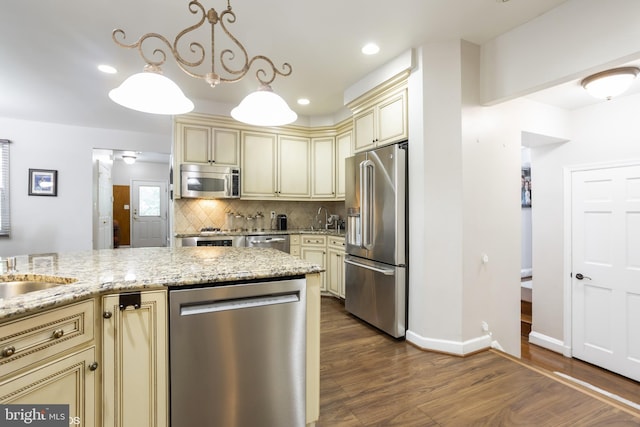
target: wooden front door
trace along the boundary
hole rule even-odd
[[[121,246],[130,246],[130,186],[126,185],[113,185],[113,213],[114,221],[117,221],[120,230],[114,231],[114,247]]]

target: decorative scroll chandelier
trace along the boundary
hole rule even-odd
[[[282,98],[273,92],[270,85],[278,75],[287,77],[293,70],[289,63],[284,63],[280,70],[275,66],[272,60],[262,54],[250,58],[245,48],[227,28],[227,24],[235,23],[236,17],[228,0],[226,9],[220,14],[213,8],[206,11],[198,0],[190,0],[189,11],[193,14],[201,14],[199,22],[181,31],[172,43],[165,37],[157,33],[148,33],[141,36],[135,43],[129,44],[125,43],[126,33],[121,29],[113,30],[112,37],[115,43],[124,48],[137,49],[146,64],[143,72],[132,75],[117,88],[110,91],[109,96],[116,103],[135,110],[158,114],[182,114],[193,110],[194,105],[174,82],[162,75],[161,66],[168,60],[165,49],[157,47],[151,51],[150,57],[142,48],[147,40],[156,40],[164,44],[175,60],[180,69],[191,77],[204,80],[213,88],[222,83],[233,83],[242,79],[256,62],[265,63],[254,73],[261,86],[257,91],[247,95],[241,103],[231,111],[232,117],[239,121],[258,126],[275,126],[287,124],[296,120],[297,116]],[[211,27],[211,44],[208,55],[204,45],[194,40],[188,44],[190,55],[195,56],[195,60],[188,60],[177,50],[182,37],[202,27],[207,20]],[[222,49],[216,57],[215,30],[218,23],[234,47]],[[195,69],[203,64],[210,56],[210,72],[198,73]],[[217,60],[225,75],[220,75],[215,65]]]

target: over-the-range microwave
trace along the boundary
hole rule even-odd
[[[238,168],[210,165],[181,164],[181,197],[186,198],[206,198],[210,199],[231,198],[240,198],[240,171]]]

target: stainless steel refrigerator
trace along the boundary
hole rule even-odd
[[[345,200],[347,216],[345,271],[345,307],[349,312],[394,337],[399,338],[405,336],[407,319],[407,263],[408,259],[407,236],[407,141],[361,153],[346,159],[345,171],[347,179]]]

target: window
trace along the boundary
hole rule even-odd
[[[10,216],[9,193],[9,140],[0,140],[0,236],[9,236],[10,232]]]

